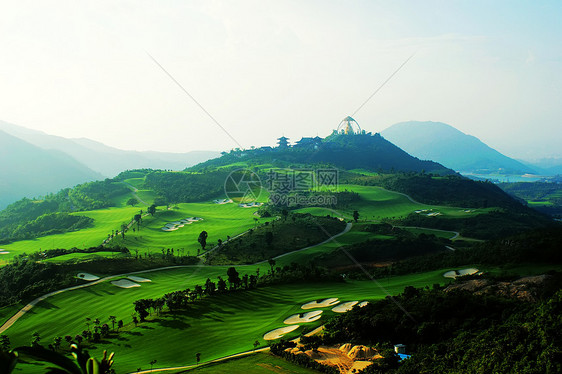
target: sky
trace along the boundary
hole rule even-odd
[[[314,0],[162,1],[20,1],[3,0],[0,4],[0,120],[59,136],[89,138],[121,149],[184,152],[196,150],[224,150],[274,144],[282,134],[295,142],[303,136],[328,136],[344,117],[351,114],[409,58],[413,56],[372,99],[353,116],[366,131],[379,132],[398,122],[413,120],[444,122],[478,138],[508,156],[529,160],[562,155],[562,1],[355,1]]]

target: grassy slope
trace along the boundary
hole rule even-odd
[[[214,245],[219,238],[225,240],[227,235],[233,236],[255,226],[254,215],[256,208],[240,208],[234,204],[221,205],[210,202],[179,204],[176,208],[166,211],[162,206],[154,217],[145,217],[140,232],[133,233],[131,229],[124,240],[119,237],[113,240],[113,243],[126,246],[132,250],[138,249],[140,253],[151,252],[159,253],[164,248],[184,249],[192,254],[196,253],[198,246],[197,237],[202,230],[209,232],[208,245]],[[117,207],[77,213],[94,219],[94,227],[74,232],[47,236],[33,240],[21,241],[2,246],[5,250],[9,251],[10,255],[1,255],[4,261],[20,253],[37,251],[41,249],[62,248],[82,248],[100,245],[110,232],[120,228],[121,224],[129,221],[140,209],[147,210],[141,203],[135,207],[125,206],[126,200],[132,195],[126,194],[116,199]],[[299,209],[298,212],[324,215],[341,216],[349,220],[354,209],[360,212],[360,220],[376,220],[384,218],[402,217],[417,210],[430,209],[450,218],[462,218],[486,212],[491,209],[470,209],[471,213],[467,213],[461,208],[437,206],[414,203],[401,194],[371,186],[341,185],[340,190],[350,190],[360,193],[362,199],[348,208],[337,212],[324,208],[314,207]],[[173,232],[165,232],[160,229],[165,223],[192,216],[204,217],[204,221],[195,223]],[[138,178],[127,179],[128,184],[140,187],[142,179]],[[142,197],[152,197],[152,191],[144,191],[138,190],[137,195],[147,201]],[[268,195],[262,194],[261,200],[266,200]]]
[[[294,364],[269,353],[257,353],[251,355],[214,364],[207,365],[185,372],[196,374],[202,373],[223,374],[255,374],[266,373],[291,374],[299,374],[318,373],[317,371],[298,366]]]
[[[125,332],[112,344],[99,344],[91,352],[99,356],[104,348],[116,352],[116,371],[122,372],[148,366],[148,361],[158,359],[158,367],[191,364],[196,352],[201,352],[203,361],[209,360],[251,349],[253,341],[258,340],[264,345],[263,334],[282,325],[285,318],[300,311],[303,303],[321,298],[338,297],[343,301],[380,299],[388,293],[393,294],[401,292],[405,286],[412,285],[420,287],[446,281],[442,276],[443,270],[387,279],[379,283],[370,281],[354,281],[346,283],[296,284],[262,288],[252,291],[205,299],[195,305],[187,315],[163,316],[152,322],[145,323],[129,332]],[[57,335],[76,334],[86,328],[84,317],[99,318],[105,323],[110,313],[129,323],[132,310],[132,301],[139,298],[158,296],[169,290],[191,287],[196,283],[202,283],[207,276],[215,277],[226,272],[225,268],[188,269],[184,268],[140,274],[154,280],[150,283],[143,283],[141,287],[132,289],[121,289],[107,283],[54,296],[41,303],[29,314],[25,316],[7,331],[14,345],[27,344],[31,335],[35,330],[40,332],[46,345]],[[323,318],[306,326],[313,329],[334,313],[326,309]],[[296,336],[304,330],[301,326],[290,336]],[[240,273],[254,269],[238,267]],[[34,370],[25,367],[28,373]]]
[[[358,211],[360,215],[360,220],[378,220],[384,218],[403,217],[418,210],[432,209],[433,212],[438,212],[442,215],[449,218],[464,218],[490,211],[493,208],[470,209],[470,213],[465,212],[464,208],[423,204],[410,201],[407,197],[399,193],[372,186],[344,185],[340,185],[337,190],[341,191],[346,190],[356,192],[360,194],[361,200],[351,204],[348,208],[337,211],[340,214],[334,214],[334,211],[326,208],[312,207],[299,209],[298,212],[309,213],[319,215],[342,215],[346,218],[350,218],[354,210]]]
[[[247,230],[255,225],[253,212],[258,208],[240,208],[235,204],[227,204],[221,205],[207,202],[205,203],[196,203],[178,204],[178,209],[174,208],[170,210],[158,210],[154,217],[148,216],[144,218],[140,233],[129,230],[124,241],[120,236],[112,240],[113,244],[127,246],[132,252],[136,247],[141,253],[148,252],[160,252],[162,248],[182,248],[194,255],[199,246],[197,239],[202,230],[208,231],[208,243],[214,245],[219,238],[225,240],[227,235],[233,236]],[[122,223],[129,222],[133,216],[139,212],[139,207],[116,207],[77,213],[94,219],[94,227],[74,232],[48,236],[32,240],[21,241],[2,246],[6,250],[10,252],[5,259],[20,253],[37,251],[41,249],[62,248],[85,248],[100,245],[110,232],[119,228]],[[167,223],[192,216],[203,217],[203,221],[191,224],[172,232],[165,232],[160,229]],[[266,219],[259,219],[260,224]]]

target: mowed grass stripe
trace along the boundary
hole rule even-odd
[[[175,315],[168,314],[122,335],[110,344],[98,344],[91,351],[99,355],[104,348],[116,352],[116,368],[118,372],[132,371],[139,367],[144,367],[152,359],[158,359],[158,366],[174,366],[189,363],[197,352],[202,352],[202,359],[206,361],[251,349],[253,341],[258,340],[264,345],[263,334],[275,328],[284,326],[283,320],[290,315],[301,311],[300,306],[307,302],[321,298],[338,297],[343,301],[364,300],[373,300],[385,297],[387,292],[394,294],[401,292],[406,285],[422,286],[445,282],[442,270],[428,273],[385,279],[378,282],[364,281],[283,285],[207,298],[195,303],[189,312]],[[226,268],[218,268],[186,269],[139,274],[139,276],[153,279],[153,283],[142,283],[140,288],[120,289],[108,283],[97,285],[87,289],[73,291],[49,298],[31,313],[18,321],[7,333],[15,344],[26,344],[34,331],[40,331],[44,342],[51,342],[54,336],[74,335],[86,329],[84,317],[99,318],[105,323],[110,314],[129,322],[133,306],[132,301],[139,298],[157,297],[173,289],[192,288],[195,283],[202,284],[208,276],[214,280],[219,273],[225,278]],[[326,309],[323,319],[305,326],[312,328],[324,322],[333,313]],[[240,274],[244,274],[247,270],[255,271],[255,267],[237,267]],[[304,330],[302,326],[289,336],[296,336]],[[146,363],[141,362],[146,357]]]

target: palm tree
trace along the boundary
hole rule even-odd
[[[115,330],[116,316],[109,316],[109,320],[111,321],[112,325],[113,332]]]
[[[0,350],[0,373],[5,373],[7,374],[12,373],[17,363],[18,357],[17,353],[13,351],[9,351]]]
[[[74,343],[71,347],[71,352],[75,359],[76,363],[72,360],[63,354],[51,351],[39,345],[28,347],[19,347],[14,350],[17,358],[17,353],[22,353],[30,357],[56,365],[59,368],[47,368],[49,373],[91,374],[110,374],[113,362],[114,352],[107,356],[107,351],[103,351],[102,359],[98,360],[92,357],[85,351],[84,352]],[[4,360],[0,360],[0,372],[5,373],[1,371]]]
[[[158,361],[155,359],[151,361],[150,360],[151,371],[151,373],[153,369],[153,365]]]

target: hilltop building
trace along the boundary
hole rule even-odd
[[[336,131],[339,134],[351,135],[355,135],[365,133],[361,129],[356,120],[351,117],[352,116],[346,116],[340,123]]]
[[[278,141],[277,143],[279,148],[287,148],[289,146],[288,141],[290,139],[283,136],[277,139]]]
[[[316,149],[320,146],[322,142],[322,138],[321,138],[317,136],[313,138],[311,137],[302,137],[301,140],[297,141],[294,147],[301,148],[312,148]]]

